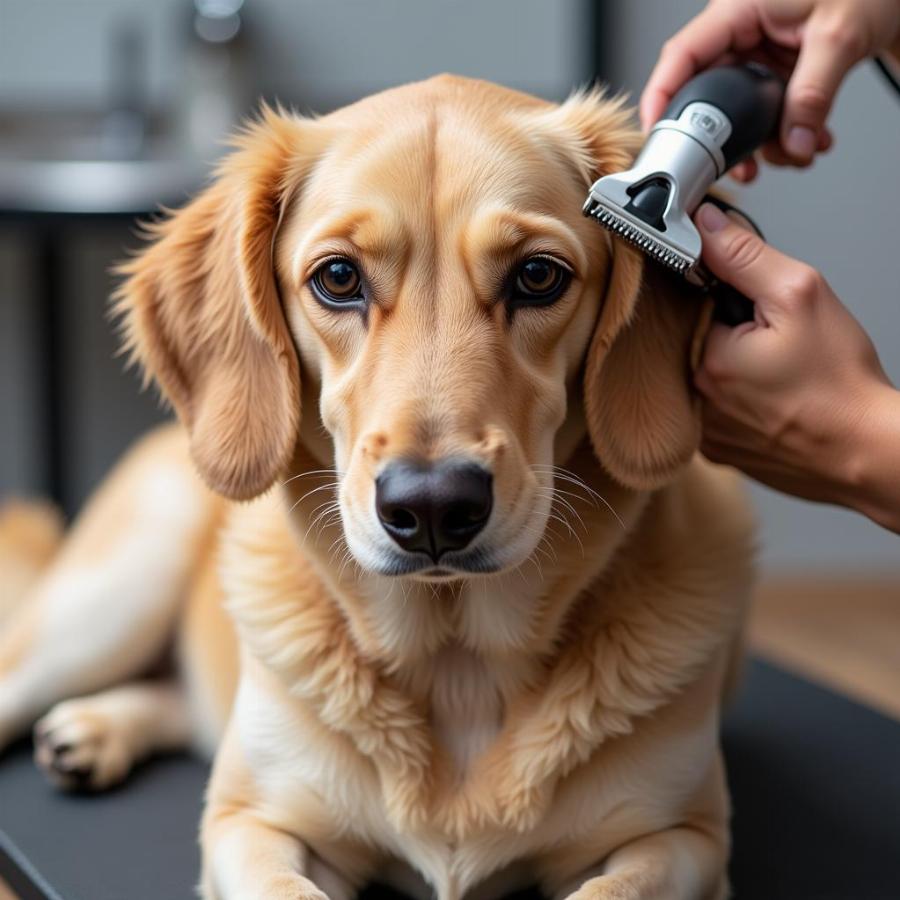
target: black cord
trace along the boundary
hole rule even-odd
[[[898,95],[900,95],[900,79],[891,69],[882,57],[874,57],[874,62],[877,67],[886,80]]]
[[[695,271],[703,283],[701,288],[713,298],[714,302],[713,318],[717,321],[732,327],[755,320],[754,304],[748,298],[731,286],[719,280],[701,265]],[[763,233],[754,220],[745,212],[719,197],[707,194],[704,198],[704,202],[709,202],[725,213],[733,212],[740,216],[759,237],[765,240]]]
[[[708,202],[716,206],[724,213],[734,212],[744,219],[751,228],[761,238],[765,241],[765,237],[762,231],[755,221],[745,212],[722,198],[708,194],[703,198],[703,202]]]

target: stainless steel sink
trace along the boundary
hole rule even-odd
[[[165,125],[127,111],[103,112],[65,112],[34,113],[0,113],[0,211],[75,214],[119,214],[153,211],[161,203],[179,202],[202,182],[205,162],[189,154]]]

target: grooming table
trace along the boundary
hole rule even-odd
[[[725,744],[734,805],[732,878],[737,900],[896,900],[900,897],[900,724],[766,664],[754,661],[748,668],[744,686],[725,722]],[[147,763],[119,790],[93,797],[61,795],[49,787],[33,767],[25,745],[0,762],[0,875],[26,900],[191,900],[199,869],[196,834],[206,773],[205,765],[185,757]],[[389,892],[372,888],[367,898],[384,898]]]

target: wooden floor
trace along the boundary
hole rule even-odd
[[[900,720],[900,578],[895,582],[833,579],[785,578],[769,581],[760,586],[750,615],[749,646],[752,653]],[[15,896],[0,881],[0,900],[16,900]]]
[[[786,668],[900,720],[900,579],[894,581],[783,579],[770,581],[760,587],[751,614],[749,634],[751,651]]]

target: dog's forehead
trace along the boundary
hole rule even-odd
[[[437,79],[439,90],[426,89],[430,82],[380,94],[328,117],[334,136],[307,183],[303,205],[313,215],[368,202],[399,211],[405,217],[430,215],[445,224],[482,206],[503,203],[531,212],[566,215],[579,212],[581,188],[572,167],[548,144],[547,135],[536,135],[530,117],[546,107],[545,103],[469,79]]]

